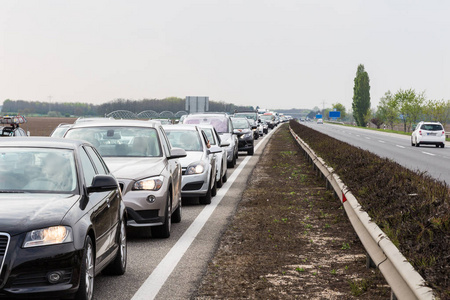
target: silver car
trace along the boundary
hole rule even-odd
[[[183,124],[193,124],[200,125],[209,124],[214,126],[219,134],[222,141],[229,143],[229,146],[225,149],[227,149],[227,157],[228,167],[233,169],[236,164],[236,161],[238,157],[238,141],[237,136],[233,134],[234,129],[229,116],[225,113],[201,113],[197,114],[190,114],[183,120]]]
[[[217,190],[216,179],[216,154],[222,152],[221,148],[217,146],[211,146],[205,133],[199,127],[190,125],[169,125],[164,127],[171,145],[186,150],[187,156],[180,159],[183,171],[182,180],[182,197],[199,197],[200,204],[210,204],[212,196],[215,196]]]
[[[230,146],[228,142],[221,141],[219,135],[216,130],[212,125],[200,125],[199,127],[204,131],[208,139],[211,146],[218,146],[222,148],[222,152],[216,154],[216,163],[217,173],[216,177],[217,187],[222,187],[223,183],[227,182],[227,152],[226,147]]]
[[[186,157],[186,152],[182,149],[172,148],[160,123],[151,121],[119,120],[96,121],[76,123],[65,134],[66,138],[86,140],[95,146],[112,172],[119,182],[128,214],[127,226],[138,227],[150,227],[152,236],[160,238],[170,237],[171,223],[181,222],[181,165],[177,158]]]

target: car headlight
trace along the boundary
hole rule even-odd
[[[133,190],[150,190],[157,191],[162,187],[163,183],[163,179],[162,175],[157,177],[151,177],[140,180],[135,182],[133,186]]]
[[[73,236],[71,227],[65,226],[54,226],[46,228],[34,230],[27,233],[23,246],[25,248],[41,246],[59,244],[71,242],[73,241]]]
[[[186,168],[186,170],[185,175],[189,175],[200,174],[204,172],[206,168],[204,162],[200,161],[192,163]]]
[[[252,132],[248,132],[250,133],[247,133],[243,135],[242,134],[240,138],[242,139],[246,138],[250,138],[251,137],[253,133]]]

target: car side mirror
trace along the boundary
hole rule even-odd
[[[173,147],[170,152],[170,157],[167,158],[169,159],[173,159],[185,157],[187,156],[186,151],[184,149]]]
[[[208,149],[208,154],[213,154],[222,152],[222,149],[220,147],[216,146],[210,146],[212,147]]]
[[[90,193],[101,192],[111,191],[119,188],[118,185],[117,181],[113,176],[109,175],[97,175],[93,177],[92,185],[87,188],[87,191],[90,195]]]
[[[222,141],[220,145],[222,147],[226,147],[230,146],[230,142],[226,141]]]

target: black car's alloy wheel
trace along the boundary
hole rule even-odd
[[[103,274],[114,275],[122,275],[125,273],[127,264],[127,244],[126,227],[125,225],[127,221],[123,218],[122,222],[120,224],[120,228],[118,240],[119,244],[119,248],[116,257],[110,264],[110,265],[103,270]]]
[[[84,253],[82,261],[81,272],[80,284],[75,299],[80,300],[90,300],[93,298],[94,284],[95,267],[94,262],[94,256],[93,244],[90,236],[87,236],[85,242]]]

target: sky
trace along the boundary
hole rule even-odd
[[[6,0],[0,2],[0,102],[6,99],[63,102],[86,102],[99,104],[119,98],[133,99],[196,96],[209,96],[211,100],[271,108],[298,108],[329,107],[338,101],[350,109],[352,101],[354,79],[358,64],[363,64],[370,77],[372,108],[376,106],[386,91],[412,88],[419,92],[424,91],[428,99],[450,99],[450,1],[382,0],[374,1],[340,0],[272,0],[172,0],[166,1],[138,0],[75,0]]]

